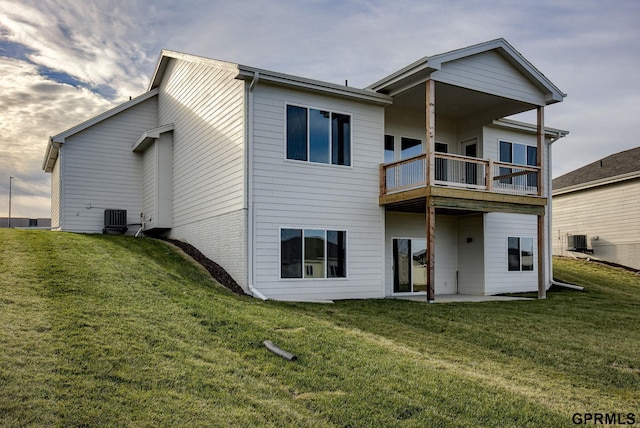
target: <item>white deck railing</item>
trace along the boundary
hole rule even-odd
[[[525,195],[538,195],[537,178],[541,168],[534,166],[526,166],[488,160],[459,155],[435,153],[434,185],[462,188],[492,192]],[[389,194],[423,187],[427,185],[426,170],[426,155],[422,154],[408,159],[381,165],[380,190],[381,195]]]

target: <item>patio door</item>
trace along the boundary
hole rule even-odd
[[[426,239],[394,238],[392,243],[393,259],[393,293],[404,293],[425,292],[427,288],[426,242]]]

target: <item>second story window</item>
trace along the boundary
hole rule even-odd
[[[537,166],[537,147],[525,145],[523,144],[500,141],[499,150],[500,161],[503,162],[529,166]],[[525,176],[527,178],[519,178],[520,180],[525,179],[527,186],[534,187],[537,185],[537,174],[532,173]],[[511,168],[501,168],[500,171],[501,175],[513,173]],[[514,184],[512,178],[502,179],[500,183],[507,184]]]
[[[346,166],[351,166],[351,116],[344,114],[310,108],[287,105],[286,114],[286,155],[287,159]]]

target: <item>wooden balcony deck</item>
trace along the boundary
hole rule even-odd
[[[428,199],[429,204],[438,208],[467,211],[500,212],[508,212],[540,215],[548,201],[541,194],[538,184],[539,167],[519,165],[452,154],[434,153],[434,178],[432,186],[427,184],[426,167],[426,153],[408,159],[380,165],[380,192],[379,203],[389,208],[404,211],[421,211]]]

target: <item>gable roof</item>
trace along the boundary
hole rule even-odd
[[[640,147],[613,154],[563,175],[553,180],[552,186],[554,194],[578,190],[635,178],[640,177]]]
[[[440,54],[424,57],[417,61],[366,87],[377,92],[386,92],[396,87],[422,79],[424,80],[432,73],[441,69],[444,63],[489,51],[494,50],[500,54],[537,86],[544,89],[548,96],[547,104],[561,102],[566,95],[503,38],[493,40]]]
[[[151,90],[141,95],[102,113],[60,133],[50,137],[43,162],[42,169],[46,172],[51,172],[55,164],[58,154],[59,149],[61,144],[65,143],[66,138],[70,137],[130,108],[147,100],[158,94],[158,90]]]
[[[164,75],[167,66],[172,58],[224,69],[236,73],[236,79],[257,82],[267,82],[278,85],[292,87],[309,91],[335,95],[383,105],[392,104],[392,97],[367,89],[361,89],[292,75],[208,58],[169,50],[162,50],[149,86],[149,90],[158,88]]]

